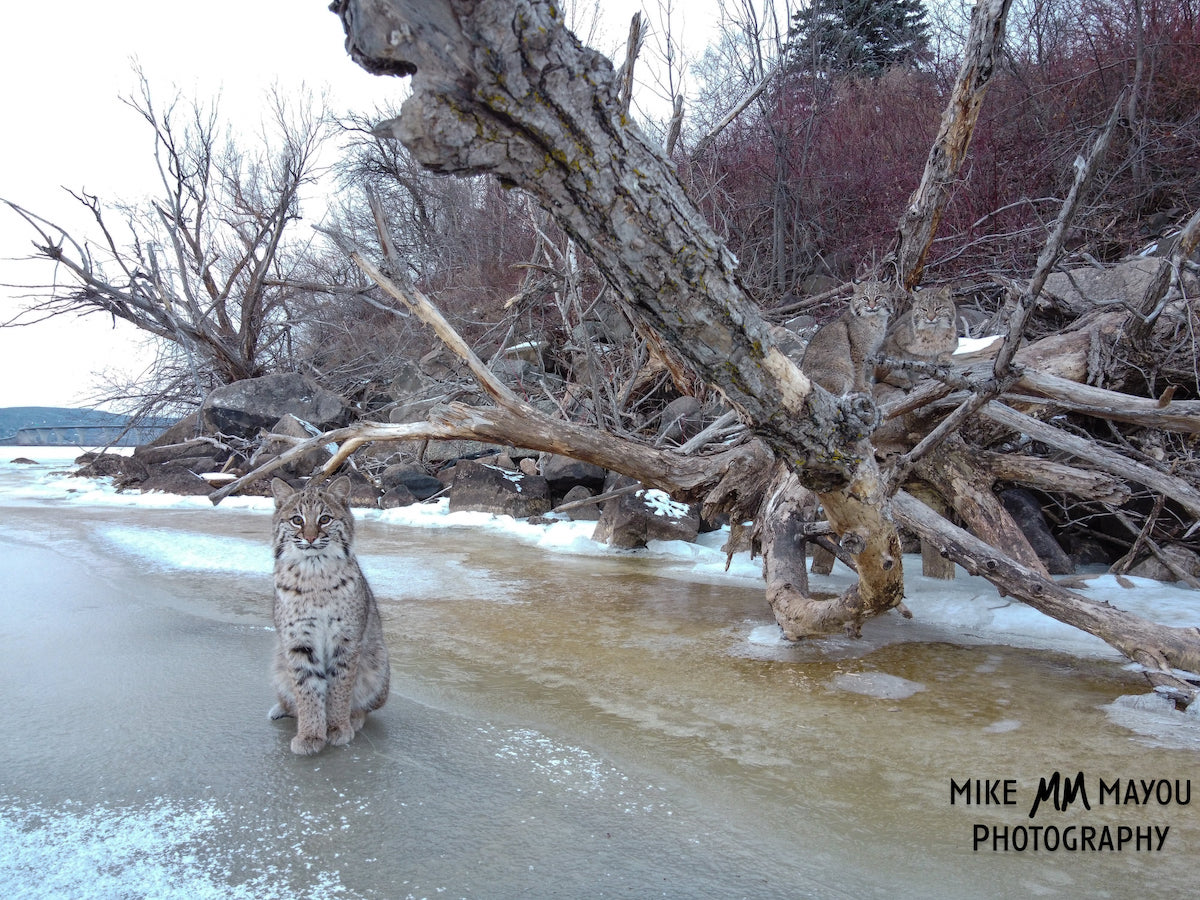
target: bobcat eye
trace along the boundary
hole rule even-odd
[[[301,527],[304,525],[304,521],[303,517],[299,515],[294,515],[290,520],[291,524],[297,527]]]
[[[327,525],[332,522],[332,517],[327,514],[324,514],[319,517],[318,524],[322,526]]]

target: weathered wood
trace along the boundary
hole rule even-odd
[[[1130,499],[1131,491],[1123,481],[1109,474],[1080,468],[1041,458],[1013,453],[999,453],[984,450],[973,455],[977,465],[988,473],[991,480],[1010,482],[1053,493],[1065,493],[1079,498],[1120,507]]]
[[[1028,541],[993,492],[991,479],[975,465],[971,453],[958,436],[948,440],[939,454],[936,466],[925,459],[917,465],[917,473],[937,490],[969,527],[974,534],[992,547],[1001,547],[1015,561],[1044,575],[1048,574]]]
[[[1134,483],[1141,484],[1176,501],[1194,516],[1200,517],[1200,494],[1186,481],[1180,477],[1161,472],[1123,456],[1092,441],[1063,431],[997,402],[991,402],[980,411],[982,416],[1000,425],[1072,454],[1103,470]]]
[[[928,250],[932,243],[945,205],[951,195],[967,152],[983,100],[1003,49],[1006,17],[1012,0],[980,0],[973,12],[967,41],[964,46],[964,59],[927,161],[920,183],[910,198],[900,221],[897,238],[896,265],[900,283],[910,290],[919,283]]]
[[[921,538],[920,547],[922,562],[922,575],[941,580],[954,580],[956,573],[955,562],[942,554],[933,543]],[[907,486],[908,492],[940,515],[947,516],[950,511],[949,506],[941,496],[929,486],[918,481]]]
[[[901,523],[937,545],[939,549],[972,574],[984,576],[1003,592],[1052,617],[1096,636],[1147,668],[1152,683],[1171,685],[1192,698],[1197,695],[1197,688],[1173,675],[1172,668],[1200,673],[1200,627],[1178,628],[1156,624],[1107,604],[1094,601],[1060,586],[1042,573],[1018,563],[935,513],[915,498],[901,491],[894,498],[892,510]]]
[[[1200,401],[1169,401],[1164,404],[1160,399],[1144,398],[1079,383],[1028,368],[1023,372],[1017,387],[1050,399],[1063,409],[1142,426],[1189,434],[1200,434]]]
[[[535,195],[591,257],[641,320],[725,397],[757,439],[699,462],[549,419],[500,399],[495,409],[443,406],[427,425],[428,431],[525,445],[595,462],[655,486],[747,514],[779,511],[772,541],[796,541],[801,500],[783,488],[789,479],[816,492],[843,549],[853,552],[861,581],[833,602],[810,597],[779,543],[768,588],[782,625],[795,636],[843,627],[854,632],[863,620],[899,605],[902,591],[899,545],[869,439],[877,420],[873,403],[861,397],[834,398],[813,384],[773,342],[770,328],[739,284],[735,262],[688,199],[663,154],[622,117],[611,64],[566,33],[556,6],[548,0],[339,0],[334,6],[346,26],[348,51],[368,71],[415,76],[401,116],[380,126],[378,133],[399,138],[428,169],[457,174],[490,173]],[[980,542],[963,544],[940,516],[912,511],[901,492],[905,523],[934,541],[953,534],[955,559],[1066,621],[1081,622],[1146,664],[1197,668],[1200,639],[1183,629],[1164,632],[1134,618],[1093,622],[1033,569]],[[953,120],[939,140],[900,234],[899,267],[905,284],[915,283],[971,130],[998,49],[1010,0],[983,0],[977,8]],[[392,439],[408,426],[367,426],[348,436],[331,466],[367,441]]]
[[[1180,267],[1195,251],[1200,244],[1200,210],[1196,210],[1181,230],[1170,256],[1160,262],[1155,277],[1140,300],[1135,311],[1131,314],[1128,329],[1129,338],[1136,348],[1144,350],[1153,331],[1155,322],[1164,309],[1172,281],[1177,278]]]

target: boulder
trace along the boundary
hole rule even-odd
[[[287,414],[279,419],[265,436],[250,462],[250,468],[255,468],[293,448],[297,441],[307,440],[321,433],[316,427],[292,414]],[[313,448],[283,467],[284,471],[300,477],[309,476],[328,461],[333,455],[327,446],[319,446]]]
[[[689,505],[675,502],[664,491],[643,488],[606,500],[592,539],[619,549],[634,549],[646,546],[648,540],[673,540],[694,541],[699,531],[699,516]]]
[[[1032,493],[1024,489],[1015,488],[1002,491],[999,495],[1001,502],[1029,542],[1032,548],[1051,574],[1069,574],[1075,572],[1075,564],[1053,535],[1046,521],[1039,503]]]
[[[137,488],[144,492],[159,492],[178,495],[207,495],[214,489],[204,479],[185,467],[172,463],[167,463],[151,467],[147,478],[137,484]]]
[[[607,474],[606,470],[595,464],[580,461],[561,455],[545,453],[541,457],[539,463],[542,477],[546,480],[554,497],[563,497],[576,486],[581,485],[593,493],[603,490]]]
[[[170,462],[176,462],[187,458],[210,457],[223,461],[228,455],[222,446],[211,438],[199,437],[168,443],[164,443],[158,440],[134,449],[133,456],[140,460],[148,466]]]
[[[601,514],[601,503],[589,503],[565,511],[564,514],[569,516],[573,521],[599,521]],[[595,496],[594,492],[581,484],[577,484],[564,495],[559,506],[563,506]]]
[[[381,487],[386,493],[402,487],[415,500],[426,500],[443,490],[444,486],[439,479],[411,467],[397,464],[388,466],[379,477]]]
[[[88,478],[111,477],[119,487],[142,482],[149,476],[148,466],[136,457],[110,453],[99,454],[84,454],[75,460],[81,467],[74,472],[75,476]]]
[[[172,461],[173,464],[187,469],[197,474],[213,473],[219,471],[223,465],[223,460],[211,455],[201,456],[181,457]]]
[[[1200,556],[1185,547],[1177,545],[1166,545],[1160,548],[1162,554],[1186,574],[1194,578],[1200,578]],[[1178,576],[1173,572],[1154,554],[1140,561],[1129,570],[1129,574],[1165,582],[1173,583],[1179,580]]]
[[[460,460],[454,467],[454,478],[450,493],[449,511],[478,511],[521,518],[545,514],[551,507],[549,486],[543,477],[526,475],[518,471],[511,471],[469,460]]]
[[[135,449],[134,455],[139,456],[152,448],[157,448],[181,444],[197,438],[201,435],[202,425],[199,411],[195,411],[184,417],[164,431],[153,440]]]
[[[388,415],[389,422],[393,424],[406,424],[426,421],[431,410],[444,400],[441,398],[429,398],[431,399],[410,400],[399,405],[391,410]]]
[[[1131,303],[1142,297],[1156,274],[1161,260],[1153,257],[1136,257],[1105,267],[1092,266],[1077,268],[1067,272],[1056,272],[1048,276],[1043,287],[1043,296],[1057,300],[1080,314],[1100,305]],[[1191,291],[1196,290],[1195,277],[1184,272],[1185,286]]]
[[[379,508],[381,496],[377,488],[356,472],[350,472],[351,486],[348,500],[350,507]]]
[[[281,373],[237,382],[217,388],[204,399],[200,412],[204,432],[231,434],[253,439],[260,430],[273,428],[280,419],[289,414],[323,431],[346,423],[349,418],[349,409],[343,398],[321,387],[312,379],[297,373]]]
[[[379,499],[379,506],[383,509],[389,509],[407,506],[416,503],[418,499],[402,484],[394,487],[386,491]]]

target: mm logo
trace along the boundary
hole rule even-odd
[[[1060,812],[1065,811],[1077,800],[1081,802],[1086,810],[1092,809],[1087,797],[1084,774],[1081,770],[1073,780],[1056,771],[1048,780],[1045,776],[1040,779],[1036,795],[1028,816],[1031,820],[1035,817],[1040,805],[1044,801],[1050,801],[1055,809]]]

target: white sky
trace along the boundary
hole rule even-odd
[[[276,83],[286,95],[305,86],[317,93],[327,88],[332,107],[369,109],[400,96],[401,82],[368,75],[352,63],[344,52],[341,24],[327,9],[327,0],[212,0],[196,5],[153,0],[59,0],[54,4],[6,3],[0,15],[0,167],[0,196],[81,234],[93,234],[79,205],[62,189],[84,190],[110,202],[139,200],[155,188],[150,129],[119,99],[136,91],[132,62],[136,58],[160,102],[180,91],[185,98],[212,99],[219,94],[221,113],[241,129],[255,131],[266,90]],[[132,328],[95,315],[0,330],[0,407],[33,405],[82,406],[95,394],[95,373],[112,368],[133,374],[142,371],[150,355]],[[47,283],[54,275],[46,263],[15,262],[31,253],[31,230],[5,206],[0,209],[0,284]],[[594,42],[606,52],[623,43],[630,16],[641,4],[635,0],[608,0],[599,4],[608,37]],[[701,32],[713,26],[712,0],[675,1],[688,10],[683,27]],[[0,286],[0,322],[16,313],[20,291]],[[690,53],[698,56],[702,41]]]

